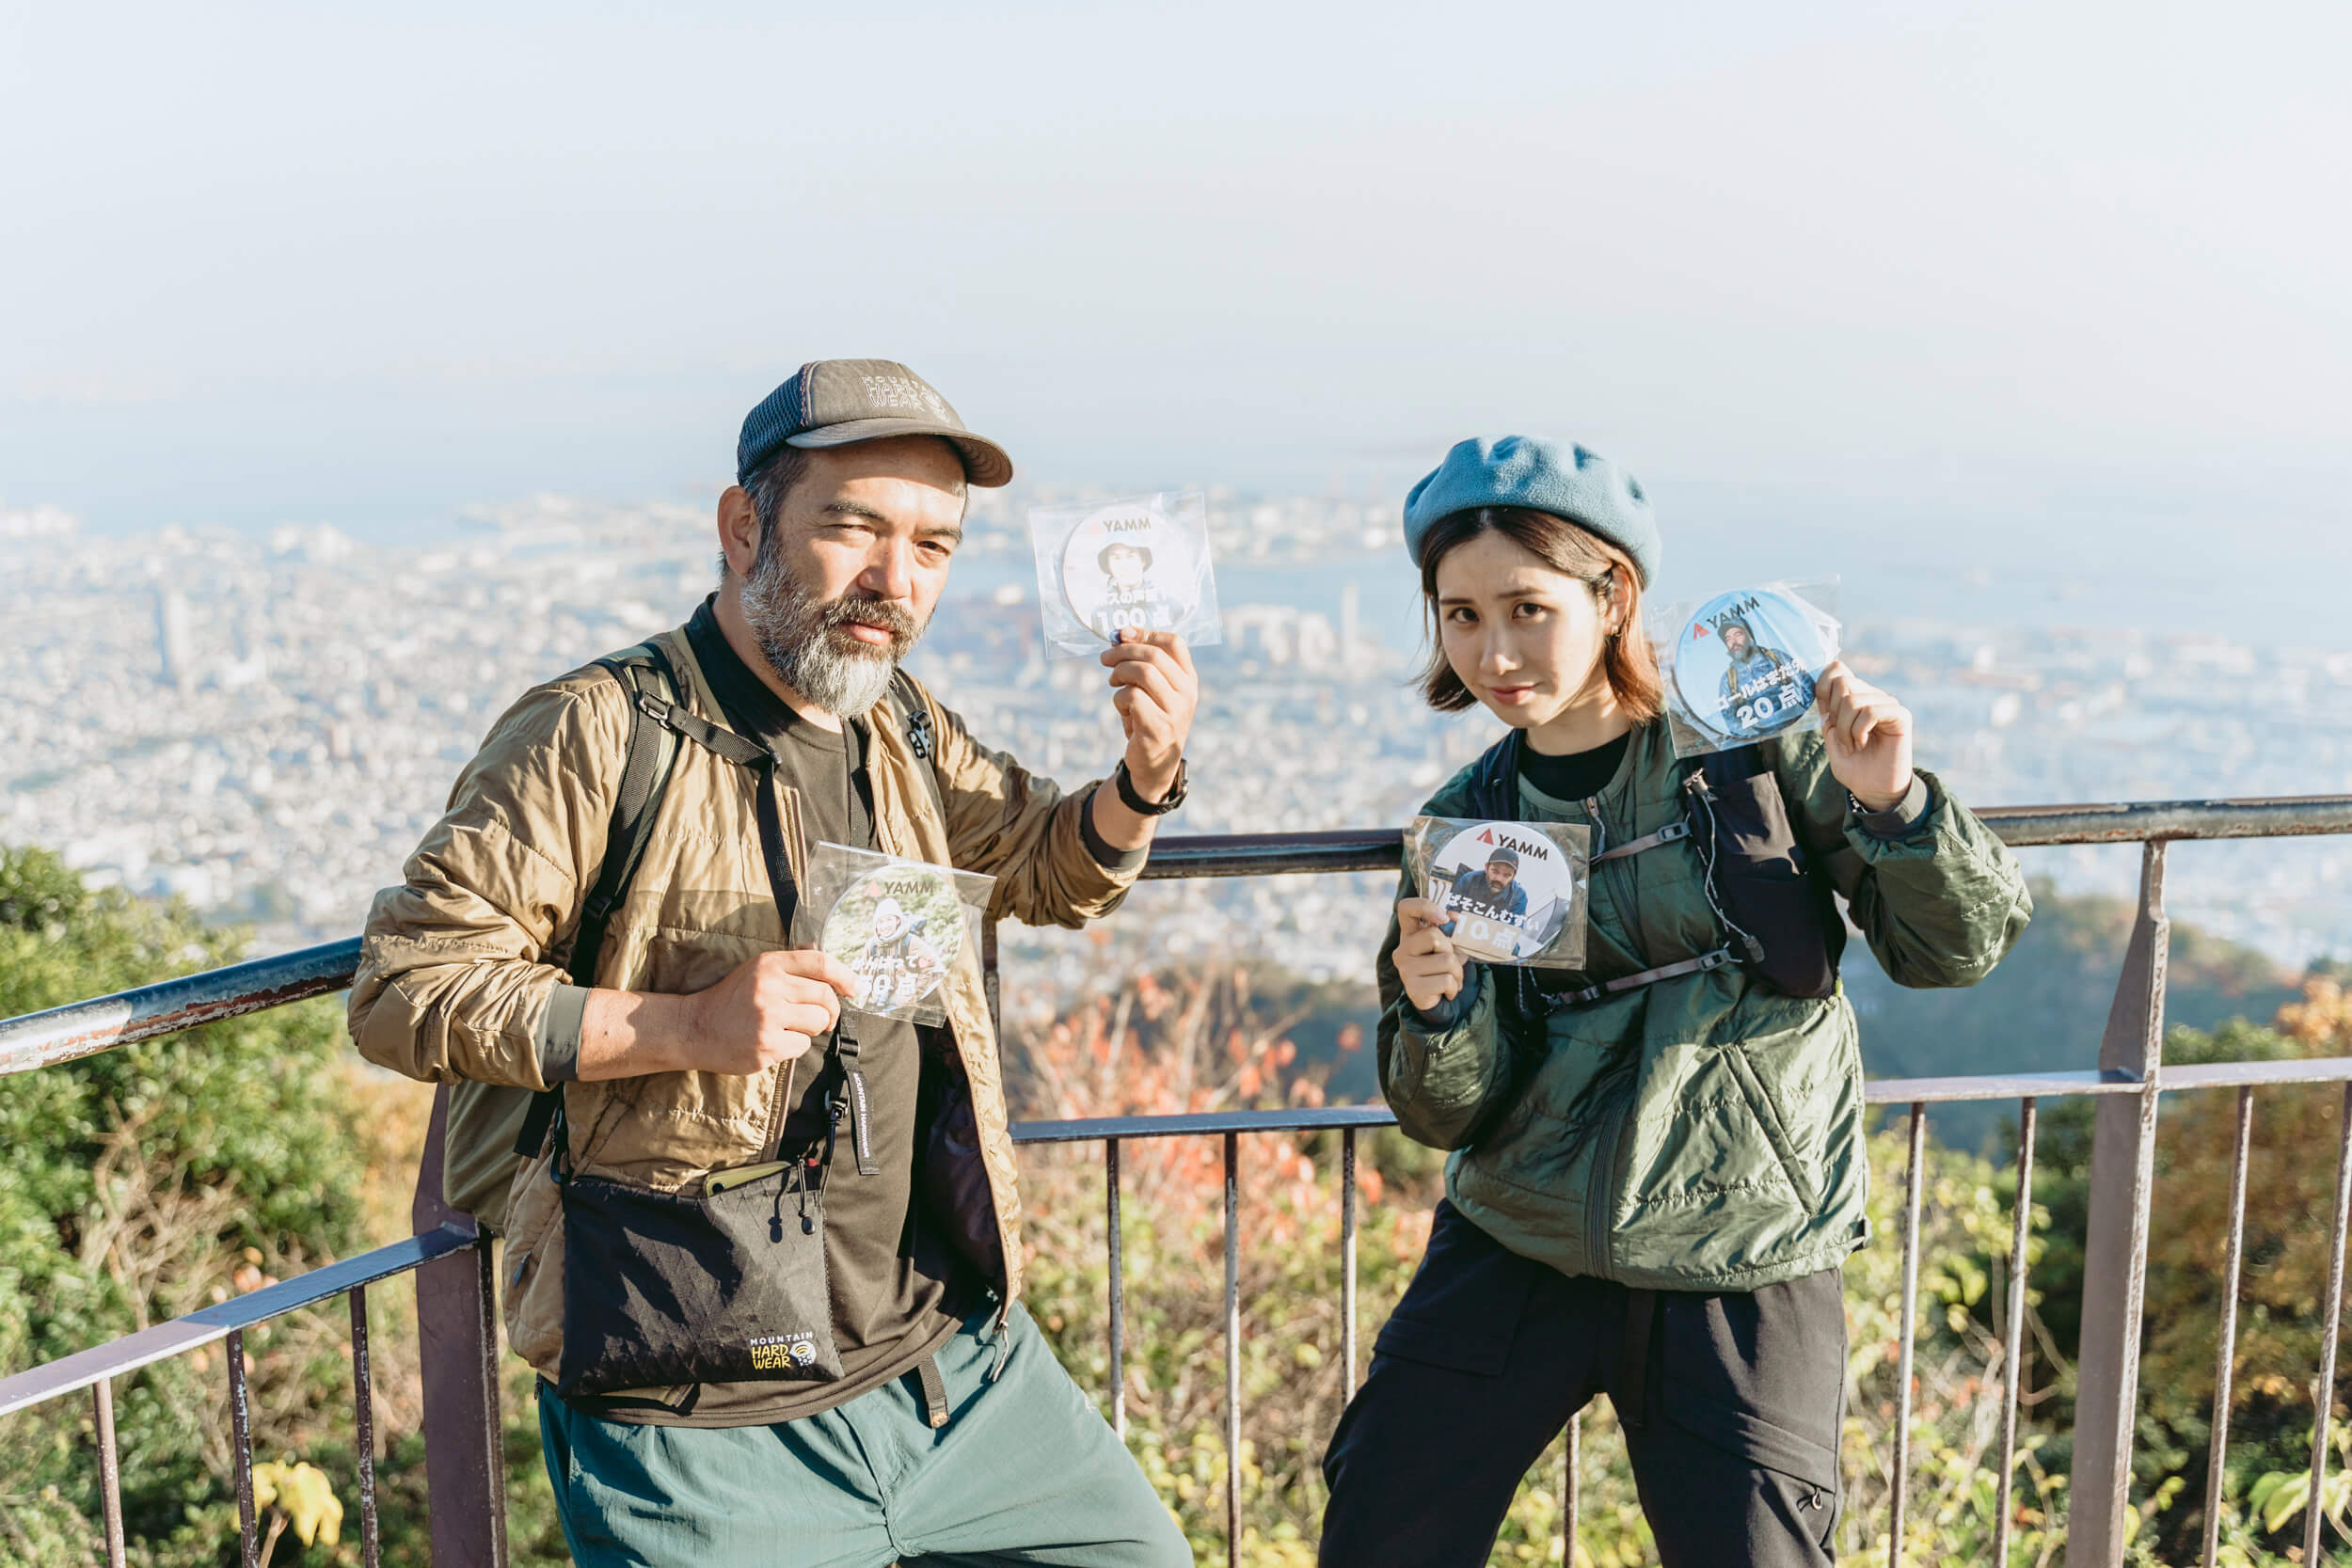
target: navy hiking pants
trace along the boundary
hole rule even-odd
[[[1828,1568],[1839,1497],[1837,1449],[1844,1404],[1846,1338],[1840,1275],[1836,1269],[1750,1292],[1637,1291],[1609,1281],[1570,1277],[1509,1251],[1444,1202],[1439,1204],[1427,1254],[1398,1309],[1378,1337],[1366,1382],[1345,1410],[1323,1465],[1330,1489],[1319,1560],[1324,1568],[1483,1568],[1518,1484],[1574,1414],[1606,1391],[1623,1427],[1640,1497],[1665,1568]]]

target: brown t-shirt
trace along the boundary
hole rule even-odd
[[[859,1069],[866,1075],[875,1175],[859,1175],[845,1119],[826,1180],[824,1235],[842,1379],[830,1383],[758,1382],[705,1385],[662,1405],[597,1401],[597,1413],[617,1420],[705,1427],[771,1424],[827,1410],[911,1370],[984,1304],[985,1286],[920,1196],[919,1168],[944,1063],[926,1063],[917,1028],[903,1021],[858,1015]],[[856,721],[833,733],[798,718],[733,654],[706,604],[688,627],[697,656],[734,727],[776,756],[778,785],[796,791],[806,840],[874,848],[870,784],[865,776],[865,737]],[[822,1139],[839,1077],[829,1035],[797,1061],[780,1148],[796,1152]]]

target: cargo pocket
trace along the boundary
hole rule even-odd
[[[1375,1339],[1374,1353],[1473,1375],[1500,1376],[1506,1367],[1541,1265],[1509,1251],[1442,1199],[1434,1218],[1429,1246],[1407,1291]]]
[[[1827,1271],[1751,1292],[1667,1293],[1661,1332],[1664,1339],[1662,1413],[1678,1430],[1791,1481],[1808,1527],[1818,1511],[1824,1541],[1836,1516],[1840,1486],[1836,1444],[1844,1415],[1847,1340],[1839,1270]]]

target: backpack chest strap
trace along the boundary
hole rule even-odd
[[[1566,994],[1557,999],[1565,1005],[1581,1005],[1599,1000],[1607,996],[1686,974],[1708,973],[1733,963],[1736,958],[1727,944],[1698,957],[1640,972]]]
[[[1728,944],[1696,957],[1648,969],[1557,997],[1560,1005],[1583,1005],[1614,994],[1687,974],[1708,973],[1736,961],[1736,956]],[[1692,826],[1684,819],[1594,856],[1592,863],[1630,857],[1645,851],[1692,837]]]
[[[1673,823],[1653,832],[1604,851],[1591,858],[1591,863],[1596,864],[1637,854],[1651,848],[1688,838],[1692,831],[1687,820]]]

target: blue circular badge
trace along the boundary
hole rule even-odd
[[[1751,589],[1724,594],[1703,604],[1679,631],[1668,663],[1679,705],[1692,726],[1712,740],[1737,744],[1783,733],[1804,722],[1813,709],[1817,676],[1836,656],[1824,617],[1793,594],[1778,589]]]

